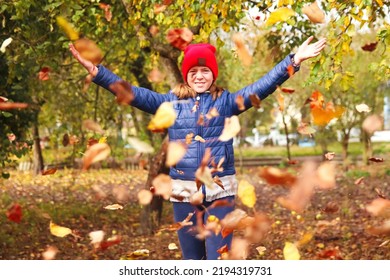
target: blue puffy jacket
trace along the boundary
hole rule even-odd
[[[223,142],[218,140],[224,127],[225,118],[240,114],[244,111],[240,111],[235,101],[238,95],[243,96],[244,100],[245,110],[252,107],[249,95],[253,94],[257,94],[260,99],[263,99],[276,90],[276,87],[280,85],[289,78],[287,68],[291,63],[291,55],[289,55],[264,76],[260,79],[252,84],[232,94],[226,90],[217,98],[213,100],[211,94],[206,92],[198,95],[194,98],[187,99],[188,102],[174,102],[174,108],[177,114],[176,122],[168,129],[169,139],[171,141],[185,140],[187,134],[192,133],[200,136],[206,140],[205,143],[198,141],[193,141],[188,147],[186,155],[175,166],[170,169],[170,175],[172,179],[188,180],[195,181],[195,173],[201,162],[206,148],[210,147],[212,156],[217,164],[224,156],[223,171],[215,174],[220,177],[235,174],[233,144],[233,140]],[[166,101],[177,101],[178,97],[170,91],[166,94],[160,94],[145,88],[132,86],[135,97],[131,105],[150,114],[154,114],[160,105]],[[109,90],[109,85],[121,79],[103,66],[99,65],[99,71],[93,82]],[[204,118],[204,125],[197,125],[200,114],[206,115],[214,106],[218,111],[220,115],[210,119]],[[194,106],[196,101],[198,101],[198,108],[195,113],[191,111]]]

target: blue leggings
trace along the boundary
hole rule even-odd
[[[188,231],[192,228],[189,225],[178,230],[178,235],[183,257],[183,259],[204,260],[216,260],[220,255],[217,250],[226,244],[230,250],[233,234],[230,234],[224,238],[220,234],[216,235],[214,234],[208,237],[204,240],[200,240],[195,237],[196,233],[195,231]],[[194,213],[191,220],[196,227],[196,212],[204,209],[203,207],[195,206],[187,202],[173,202],[173,209],[175,222],[181,222],[187,217],[189,213]],[[203,219],[203,223],[206,223],[208,216],[214,215],[221,220],[229,213],[234,210],[234,195],[216,200],[227,200],[232,203],[229,206],[215,207],[204,212]],[[202,206],[206,207],[210,206],[215,200],[211,202],[204,201]]]

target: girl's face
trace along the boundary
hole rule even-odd
[[[203,66],[193,66],[189,71],[187,75],[187,82],[190,87],[196,92],[198,93],[202,93],[208,90],[211,86],[213,82],[213,74],[211,70],[207,67]]]

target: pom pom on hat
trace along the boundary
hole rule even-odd
[[[184,58],[182,64],[182,74],[186,83],[187,81],[187,75],[190,69],[195,66],[206,66],[211,70],[213,74],[214,80],[216,80],[218,73],[218,66],[215,55],[216,49],[213,45],[209,44],[201,43],[199,44],[192,44],[186,47],[184,51]]]

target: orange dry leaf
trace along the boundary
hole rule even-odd
[[[143,189],[139,191],[137,195],[139,203],[142,205],[146,205],[150,204],[153,198],[153,195],[151,191],[144,189]]]
[[[100,247],[98,247],[102,250],[105,250],[110,247],[114,245],[119,244],[121,241],[122,237],[118,235],[115,235],[109,238],[105,241],[103,241],[100,243]]]
[[[239,122],[238,116],[234,115],[234,116],[225,119],[224,128],[221,135],[219,136],[218,140],[223,141],[228,141],[233,138],[238,134],[241,129]]]
[[[183,158],[187,151],[187,147],[184,143],[178,142],[170,141],[167,148],[167,153],[165,165],[169,167],[175,165]]]
[[[167,40],[172,46],[181,50],[183,50],[190,44],[193,39],[193,34],[191,30],[187,28],[177,28],[175,29],[170,29],[167,34],[166,38]]]
[[[152,131],[162,131],[166,129],[174,124],[177,116],[175,111],[171,102],[163,102],[159,107],[156,112],[155,114],[149,123],[147,128]]]
[[[91,61],[94,65],[100,64],[103,58],[103,54],[99,47],[91,40],[90,40],[86,38],[82,38],[75,41],[74,44],[75,49],[80,53],[80,56],[87,60]]]
[[[294,67],[290,64],[290,65],[287,66],[287,71],[289,75],[289,77],[290,77],[294,75],[295,71]]]
[[[219,116],[219,114],[218,110],[214,107],[212,107],[206,115],[207,120],[208,119],[213,119],[211,118],[215,117]]]
[[[154,83],[159,83],[163,81],[164,81],[164,76],[162,72],[157,68],[153,68],[149,73],[148,76],[148,80]]]
[[[99,6],[105,13],[105,17],[108,22],[110,22],[112,18],[111,6],[109,4],[101,3],[100,2]]]
[[[366,206],[366,210],[371,214],[375,216],[389,216],[390,212],[390,200],[385,199],[381,198],[375,198],[371,203]]]
[[[194,133],[190,132],[192,133],[188,133],[185,138],[185,142],[188,146],[189,145],[192,143],[193,136],[194,138]]]
[[[22,218],[22,210],[21,206],[17,203],[15,203],[6,211],[6,215],[8,219],[9,220],[16,223],[20,223]]]
[[[333,107],[333,104],[329,101],[326,108],[315,107],[311,109],[311,115],[313,119],[314,124],[318,125],[319,126],[324,126],[328,124],[331,120],[335,118],[339,118],[344,112],[345,108],[339,106]]]
[[[317,186],[322,189],[331,189],[335,187],[336,185],[336,180],[335,176],[336,172],[336,166],[333,162],[327,161],[328,162],[323,162],[317,169],[316,173],[317,177]]]
[[[149,33],[153,36],[151,37],[155,37],[159,32],[159,27],[155,25],[151,25],[149,28]]]
[[[362,50],[366,51],[371,52],[375,50],[378,44],[378,42],[374,42],[372,43],[368,43],[361,47],[362,49]]]
[[[283,112],[285,107],[284,100],[284,96],[282,94],[278,93],[277,92],[276,97],[279,107],[279,109],[282,113]]]
[[[83,157],[83,164],[82,168],[83,170],[87,170],[90,166],[92,164],[96,162],[104,160],[110,155],[111,151],[110,147],[105,143],[96,143],[88,148]]]
[[[240,34],[235,34],[232,39],[236,46],[237,50],[237,54],[243,65],[247,67],[252,63],[252,57],[249,52],[245,45],[243,40]]]
[[[314,107],[323,108],[325,101],[323,95],[318,91],[314,91],[311,96],[308,100],[310,103],[310,108],[316,108]]]
[[[258,109],[259,109],[261,104],[261,100],[258,96],[257,94],[250,94],[249,96],[252,106]]]
[[[281,87],[280,90],[285,93],[289,93],[290,94],[295,92],[295,89],[283,87]]]
[[[134,98],[134,94],[132,88],[132,87],[129,83],[122,80],[120,80],[110,84],[109,89],[113,92],[115,93],[116,98],[116,102],[121,105],[130,105]]]
[[[382,158],[375,157],[371,157],[367,160],[374,162],[384,162],[384,159]]]
[[[245,109],[244,99],[242,95],[237,95],[236,99],[235,100],[236,105],[237,103],[238,108],[240,111],[244,111]]]
[[[171,177],[165,174],[159,174],[154,178],[152,182],[152,186],[154,187],[154,192],[156,195],[160,195],[166,200],[168,200],[170,197],[172,193],[172,181]]]
[[[259,169],[259,176],[263,178],[268,184],[275,185],[281,185],[292,186],[296,181],[296,176],[287,171],[274,167],[264,167]]]
[[[186,226],[192,226],[193,224],[193,222],[189,220],[191,220],[194,214],[193,212],[191,213],[188,214],[188,215],[183,221],[175,223],[175,224],[170,225],[166,228],[163,228],[159,230],[161,231],[165,230],[172,231],[176,231]]]
[[[231,248],[228,254],[228,259],[231,260],[244,260],[247,258],[248,254],[249,247],[249,243],[246,239],[235,237],[232,241]]]
[[[329,152],[324,155],[325,159],[329,160],[329,161],[333,159],[335,157],[335,153],[333,152]]]
[[[63,227],[56,224],[51,221],[50,222],[50,226],[49,226],[51,234],[58,237],[64,237],[72,233],[72,230],[66,227]]]
[[[198,205],[202,204],[204,199],[204,194],[200,191],[198,191],[196,192],[190,196],[189,201],[192,205]]]
[[[325,13],[321,10],[316,1],[311,4],[303,7],[302,10],[303,13],[309,18],[311,22],[316,23],[324,23],[325,21]]]

